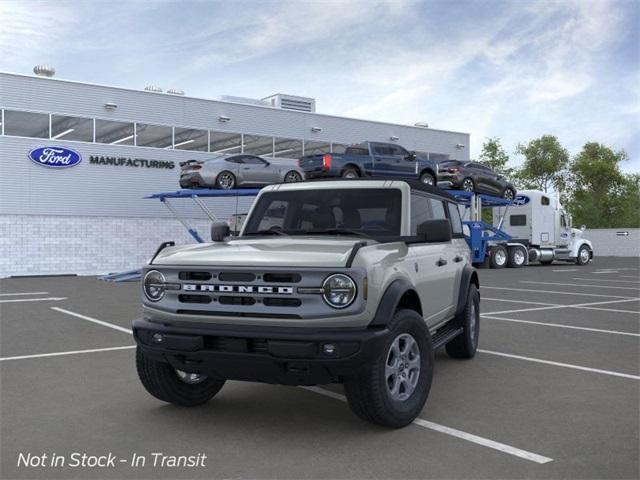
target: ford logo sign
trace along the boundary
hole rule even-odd
[[[530,199],[528,196],[522,195],[517,195],[513,202],[514,205],[519,206],[525,205],[529,203]]]
[[[78,164],[82,161],[81,155],[75,151],[64,147],[40,147],[30,151],[28,154],[30,160],[39,165],[51,168],[67,168],[72,167]]]

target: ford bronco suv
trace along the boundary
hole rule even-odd
[[[361,418],[390,427],[404,426],[416,418],[425,404],[432,382],[435,349],[444,346],[452,358],[472,358],[477,350],[479,327],[479,284],[462,231],[461,219],[454,198],[433,186],[418,182],[379,180],[330,180],[271,185],[261,190],[238,236],[230,238],[228,224],[213,224],[212,243],[180,246],[164,243],[143,270],[144,317],[132,322],[137,348],[137,370],[143,386],[159,400],[186,406],[203,404],[216,395],[227,379],[298,385],[343,383],[351,409]]]

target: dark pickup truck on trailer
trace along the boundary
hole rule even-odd
[[[402,180],[414,180],[418,179],[425,184],[436,185],[438,172],[438,167],[436,162],[429,160],[426,156],[408,151],[401,146],[395,144],[372,142],[365,142],[347,147],[343,154],[329,153],[305,156],[298,160],[299,167],[304,171],[306,179],[340,177],[347,178],[370,177],[381,177]]]

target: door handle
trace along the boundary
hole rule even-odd
[[[463,261],[463,257],[459,256],[455,256],[457,257],[454,257],[454,262],[458,263],[462,261]]]
[[[249,170],[252,168],[248,167],[244,167],[241,169],[245,170]]]
[[[448,263],[445,259],[441,258],[435,264],[439,267],[446,265]]]

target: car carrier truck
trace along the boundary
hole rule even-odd
[[[572,219],[562,206],[557,198],[538,190],[527,190],[519,192],[512,204],[508,206],[495,208],[493,212],[493,226],[506,234],[510,239],[507,243],[512,249],[519,245],[526,247],[528,262],[539,262],[543,264],[551,264],[554,260],[574,262],[580,265],[585,265],[593,259],[593,248],[591,242],[583,237],[584,226],[579,229],[572,227]],[[494,257],[497,252],[493,251]]]

